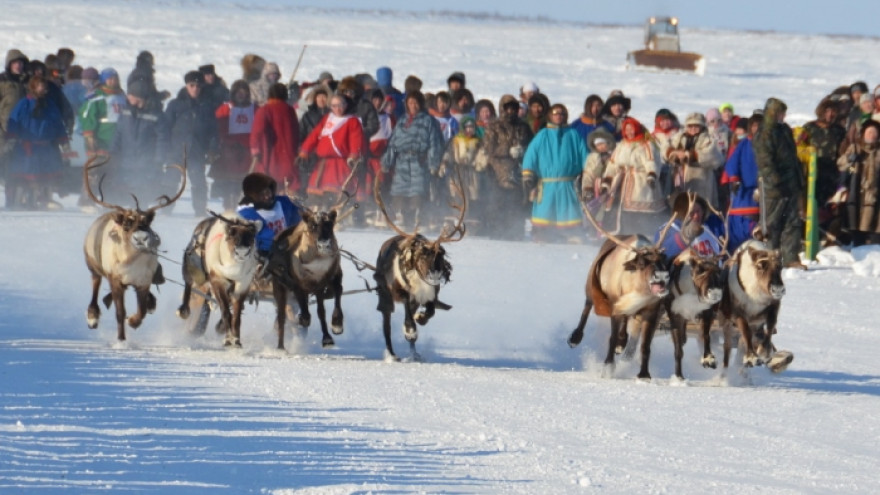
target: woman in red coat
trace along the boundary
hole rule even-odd
[[[259,108],[255,115],[250,140],[250,148],[254,164],[253,171],[269,175],[280,184],[285,184],[287,191],[295,193],[304,188],[296,161],[299,138],[299,128],[295,110],[287,103],[288,93],[285,85],[277,83],[270,87],[266,104]]]
[[[324,117],[303,143],[299,156],[304,159],[314,152],[318,159],[312,171],[308,186],[309,195],[323,196],[330,201],[335,200],[343,184],[351,173],[353,167],[362,158],[364,141],[361,123],[355,115],[346,114],[347,101],[345,97],[335,94],[330,101],[331,112]],[[347,187],[348,192],[354,193],[357,185],[352,180]]]

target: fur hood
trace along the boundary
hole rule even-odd
[[[772,97],[767,100],[764,109],[764,121],[765,125],[769,124],[771,126],[777,122],[778,116],[782,113],[787,111],[787,106],[783,101],[773,97]]]
[[[322,83],[323,84],[318,84],[311,87],[305,98],[305,103],[309,106],[313,105],[318,94],[321,93],[327,95],[328,99],[333,93],[331,89],[327,85]]]
[[[353,76],[346,76],[341,80],[337,86],[337,93],[343,93],[350,90],[354,92],[354,96],[353,99],[355,104],[363,99],[364,88]]]
[[[22,60],[26,66],[29,61],[28,57],[24,53],[17,49],[11,49],[7,51],[4,68],[8,72],[11,63],[17,60]],[[24,73],[24,67],[22,71]]]
[[[596,148],[595,141],[596,139],[601,138],[607,142],[608,146],[608,153],[614,150],[616,146],[616,140],[614,136],[604,128],[600,127],[590,133],[587,137],[587,143],[591,152],[599,152]]]
[[[249,53],[249,54],[244,55],[240,62],[243,75],[243,79],[249,82],[252,82],[260,79],[265,65],[266,64],[265,59],[258,55]]]

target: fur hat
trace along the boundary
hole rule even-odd
[[[404,92],[407,94],[413,92],[421,92],[422,87],[423,83],[421,79],[414,75],[410,75],[405,79],[404,86]]]
[[[204,77],[202,73],[198,71],[190,71],[185,74],[184,78],[184,82],[187,84],[192,82],[196,82],[200,84],[204,83]]]
[[[460,83],[461,87],[465,87],[466,78],[463,72],[457,71],[451,74],[447,79],[447,85],[453,81],[457,81]]]
[[[352,76],[346,76],[341,80],[337,86],[337,93],[344,94],[347,92],[353,92],[352,100],[356,103],[362,98],[364,90],[363,86]]]
[[[705,114],[705,118],[707,122],[716,121],[721,121],[721,116],[720,111],[716,108],[709,108]]]
[[[702,127],[706,127],[706,119],[703,115],[698,112],[692,112],[686,117],[685,124],[686,126],[693,125],[698,125]]]
[[[519,104],[515,96],[509,94],[505,94],[500,98],[498,108],[499,112],[503,111],[504,107],[509,104],[515,104],[518,108]]]
[[[323,94],[329,98],[333,91],[324,83],[311,86],[308,93],[306,94],[305,101],[307,105],[311,105],[315,103],[316,98],[319,94]]]
[[[378,84],[371,74],[361,73],[354,76],[355,80],[363,87],[365,92],[368,89],[372,90],[378,86]],[[329,78],[332,79],[332,76]]]
[[[255,172],[247,175],[242,182],[242,192],[246,199],[252,201],[258,198],[259,194],[263,192],[267,188],[271,189],[274,196],[277,191],[277,182],[271,176],[261,173]]]
[[[146,50],[139,53],[136,59],[136,67],[141,68],[148,68],[152,69],[154,65],[154,57],[152,53]]]
[[[128,95],[140,98],[146,98],[149,96],[150,88],[147,82],[141,79],[134,79],[129,81],[127,91]]]
[[[216,77],[215,66],[212,64],[208,64],[200,66],[199,65],[198,71],[204,75],[215,75]]]
[[[265,59],[258,55],[250,53],[243,56],[240,63],[243,73],[243,79],[249,82],[255,81],[260,79],[264,67],[266,63]]]
[[[604,140],[608,146],[608,151],[612,151],[616,146],[616,141],[613,135],[603,127],[598,127],[587,136],[587,142],[588,146],[592,152],[596,152],[599,139],[600,140]]]
[[[602,114],[610,114],[610,109],[613,105],[617,104],[621,104],[624,109],[624,113],[630,112],[631,106],[631,99],[626,97],[621,94],[614,94],[605,101],[605,105]]]
[[[850,93],[855,92],[853,91],[858,91],[862,93],[868,93],[869,91],[867,84],[863,81],[858,81],[850,85],[849,89]]]

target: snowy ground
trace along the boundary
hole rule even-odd
[[[776,345],[796,354],[790,369],[776,376],[757,368],[747,376],[701,369],[694,340],[685,347],[685,383],[672,380],[672,341],[664,334],[654,340],[651,383],[635,381],[636,363],[621,362],[612,378],[600,378],[608,320],[591,318],[583,345],[572,351],[565,343],[583,305],[583,283],[596,246],[551,246],[470,238],[450,246],[454,280],[440,293],[455,309],[440,313],[420,332],[419,349],[426,362],[385,363],[375,295],[359,294],[345,297],[346,330],[332,350],[322,350],[314,328],[304,342],[288,338],[288,352],[274,351],[273,305],[249,306],[244,317],[243,350],[228,351],[210,330],[204,338],[189,338],[174,313],[181,291],[171,283],[161,287],[158,310],[122,345],[116,343],[113,315],[106,311],[97,331],[85,328],[89,281],[81,253],[82,238],[94,217],[74,209],[75,198],[64,198],[65,212],[0,214],[0,333],[0,493],[413,493],[875,493],[877,484],[880,380],[873,351],[879,347],[876,302],[880,296],[880,249],[826,250],[808,272],[788,272]],[[0,45],[40,55],[63,45],[75,47],[83,64],[113,64],[125,74],[139,49],[149,48],[157,56],[160,86],[177,90],[179,73],[209,61],[231,82],[241,53],[253,50],[289,69],[303,43],[310,45],[300,74],[310,78],[327,69],[339,75],[391,64],[401,81],[410,72],[421,75],[429,89],[439,87],[452,70],[465,70],[477,95],[495,98],[531,79],[576,110],[587,93],[621,88],[634,97],[634,113],[644,120],[664,105],[681,114],[726,100],[748,111],[772,94],[788,100],[793,121],[808,119],[818,98],[836,85],[880,73],[880,61],[864,57],[879,41],[686,30],[685,48],[702,50],[709,62],[705,77],[624,71],[624,54],[642,39],[636,28],[589,28],[547,24],[471,22],[353,14],[343,30],[339,16],[274,7],[249,10],[228,3],[208,8],[200,2],[125,2],[126,16],[93,1],[46,2],[8,6],[0,23]],[[177,260],[197,220],[189,216],[186,195],[172,216],[160,215],[154,225],[170,258]],[[371,262],[388,233],[348,230],[338,234],[343,247]],[[406,356],[399,310],[393,319],[395,348]],[[345,264],[345,288],[363,288],[358,272]],[[163,261],[170,278],[179,268]],[[264,33],[280,33],[270,43]]]

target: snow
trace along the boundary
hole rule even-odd
[[[684,382],[674,379],[671,338],[663,332],[653,341],[650,383],[635,380],[638,362],[621,360],[610,377],[602,377],[609,322],[591,315],[581,347],[570,349],[565,342],[583,307],[583,281],[598,247],[505,242],[469,237],[448,247],[454,268],[451,282],[441,290],[441,298],[453,306],[420,329],[418,349],[424,361],[386,362],[375,294],[357,294],[344,297],[345,329],[334,349],[322,350],[316,321],[304,341],[287,336],[287,351],[274,350],[273,304],[248,305],[243,318],[242,350],[227,350],[212,329],[202,338],[189,337],[174,312],[182,291],[170,282],[158,291],[158,308],[125,343],[117,343],[113,312],[105,310],[97,330],[86,328],[89,277],[80,251],[86,230],[96,216],[78,212],[69,196],[60,212],[0,212],[0,362],[0,489],[1,493],[70,492],[330,494],[362,493],[875,493],[879,435],[880,377],[876,365],[880,256],[879,248],[825,249],[807,272],[787,270],[776,345],[795,354],[794,363],[780,375],[759,367],[744,374],[702,369],[696,338],[685,345]],[[625,71],[625,54],[642,40],[639,28],[584,28],[558,24],[359,14],[343,20],[331,12],[282,6],[246,8],[242,4],[135,0],[111,9],[94,1],[50,1],[5,6],[0,32],[3,47],[17,46],[33,57],[70,45],[83,65],[113,65],[125,76],[139,50],[150,49],[157,58],[159,87],[176,90],[186,69],[212,61],[229,83],[236,77],[238,59],[247,50],[281,62],[285,78],[303,43],[310,44],[299,75],[308,79],[327,69],[339,76],[390,64],[400,86],[407,73],[419,73],[429,90],[439,88],[452,70],[463,70],[478,96],[495,99],[533,78],[552,97],[577,110],[588,92],[604,95],[618,87],[634,98],[634,114],[647,122],[662,105],[680,114],[729,100],[744,114],[774,94],[788,102],[791,123],[807,121],[819,97],[836,86],[880,72],[880,60],[860,56],[877,50],[878,40],[684,30],[683,45],[707,56],[706,76]],[[155,222],[165,256],[178,261],[195,223],[186,194],[172,215],[159,214]],[[338,235],[341,246],[371,263],[389,232],[345,230]],[[392,319],[394,345],[399,355],[408,356],[399,307]],[[345,289],[361,289],[370,277],[345,262]],[[179,280],[177,264],[163,259],[166,276]]]

